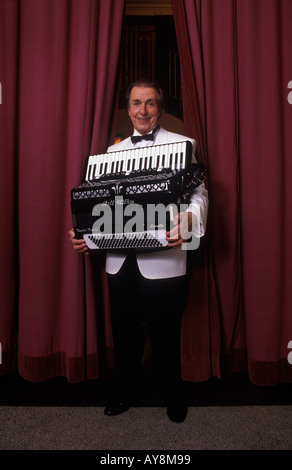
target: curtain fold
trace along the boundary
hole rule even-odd
[[[0,115],[0,124],[1,128],[0,137],[0,180],[1,188],[0,208],[2,220],[0,234],[1,259],[0,268],[1,308],[0,322],[2,361],[0,368],[1,373],[9,372],[15,365],[17,357],[17,329],[18,307],[18,271],[17,267],[18,259],[18,238],[17,227],[18,223],[17,212],[17,150],[18,146],[17,137],[17,127],[18,85],[17,81],[18,67],[18,32],[15,28],[19,13],[18,2],[1,2],[0,7],[0,71],[1,94]]]
[[[182,327],[182,374],[184,379],[190,381],[201,381],[206,380],[213,376],[221,377],[220,360],[220,330],[219,307],[213,269],[213,258],[209,235],[210,228],[207,228],[207,234],[198,251],[189,255],[189,269],[190,277],[188,302],[184,313]],[[184,3],[173,1],[173,10],[179,50],[181,69],[183,106],[185,134],[196,138],[198,156],[208,167],[208,153],[206,135],[205,95],[204,70],[202,61],[201,20],[201,7],[200,2],[188,2],[189,11],[187,12]]]
[[[209,274],[213,275],[220,328],[220,373],[234,372],[247,369],[252,382],[265,385],[291,380],[291,366],[287,360],[287,346],[292,334],[291,306],[292,298],[288,287],[291,283],[290,249],[291,229],[291,139],[292,109],[287,100],[287,87],[292,75],[292,39],[289,29],[292,18],[292,3],[288,0],[257,0],[224,0],[217,2],[210,0],[173,0],[173,6],[182,71],[184,120],[188,130],[199,142],[208,166],[208,184],[210,203],[208,226],[208,251],[210,255]]]
[[[76,255],[68,239],[68,230],[72,226],[70,206],[70,190],[80,182],[86,156],[91,152],[102,153],[109,143],[117,90],[117,76],[121,33],[124,10],[124,0],[74,0],[58,2],[47,0],[28,0],[21,2],[12,0],[1,2],[0,9],[2,103],[0,107],[1,117],[1,128],[7,131],[1,138],[1,158],[3,186],[7,201],[3,201],[6,229],[1,231],[4,261],[1,265],[1,294],[3,314],[1,318],[1,339],[3,354],[3,371],[12,367],[16,357],[16,346],[18,342],[18,366],[20,374],[28,380],[45,380],[53,376],[64,375],[73,383],[88,377],[98,377],[103,362],[111,358],[111,331],[107,316],[108,307],[101,290],[94,296],[93,282],[106,288],[101,259],[94,273],[88,259]],[[97,323],[98,312],[106,310],[104,320]],[[13,359],[8,367],[8,357]]]

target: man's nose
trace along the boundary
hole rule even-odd
[[[147,105],[145,104],[141,104],[140,109],[140,113],[144,115],[148,114],[147,113]]]

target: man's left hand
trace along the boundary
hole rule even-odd
[[[181,244],[189,238],[192,232],[192,227],[194,226],[196,218],[194,214],[190,212],[181,212],[176,215],[173,221],[174,227],[168,232],[166,232],[166,239],[169,243],[168,242],[168,247],[177,248],[181,246]]]

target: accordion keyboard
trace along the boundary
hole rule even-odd
[[[165,231],[160,230],[154,231],[149,230],[149,231],[126,233],[116,233],[106,234],[102,233],[94,234],[85,234],[84,239],[89,249],[119,250],[126,249],[142,249],[161,248],[167,246],[167,242],[165,239]]]
[[[187,141],[181,142],[133,149],[89,156],[87,166],[85,180],[90,181],[108,175],[129,174],[135,172],[156,169],[168,168],[174,170],[184,170],[189,162],[187,158],[187,145],[191,147],[191,143]]]

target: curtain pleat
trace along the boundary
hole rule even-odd
[[[209,304],[210,325],[214,327],[220,342],[220,374],[247,370],[251,381],[265,386],[282,381],[291,381],[291,365],[287,362],[288,346],[292,333],[291,306],[292,300],[288,285],[291,285],[290,243],[291,235],[291,135],[292,113],[287,98],[287,86],[292,75],[292,39],[289,29],[292,18],[292,3],[288,0],[257,0],[224,0],[217,2],[210,0],[173,0],[173,6],[182,71],[182,85],[185,126],[189,126],[189,131],[199,142],[208,165],[208,186],[210,202],[207,239],[208,273],[214,283],[215,300],[213,306]],[[192,363],[196,364],[196,352]],[[206,328],[204,334],[209,336]]]
[[[65,376],[73,383],[88,377],[99,377],[101,366],[111,360],[111,332],[109,319],[98,322],[96,318],[108,315],[108,305],[103,293],[106,288],[102,258],[94,271],[89,260],[77,255],[69,242],[68,231],[71,227],[70,190],[80,182],[86,157],[92,152],[99,153],[104,151],[109,143],[117,90],[117,76],[121,33],[124,10],[124,0],[75,0],[69,1],[29,0],[22,2],[11,0],[0,3],[2,70],[3,102],[0,106],[1,120],[8,130],[1,144],[1,163],[7,167],[4,189],[8,199],[6,230],[2,232],[3,241],[9,239],[4,252],[5,264],[1,264],[1,282],[4,316],[1,320],[1,338],[4,362],[7,354],[18,345],[18,370],[25,379],[37,381],[60,375]]]

